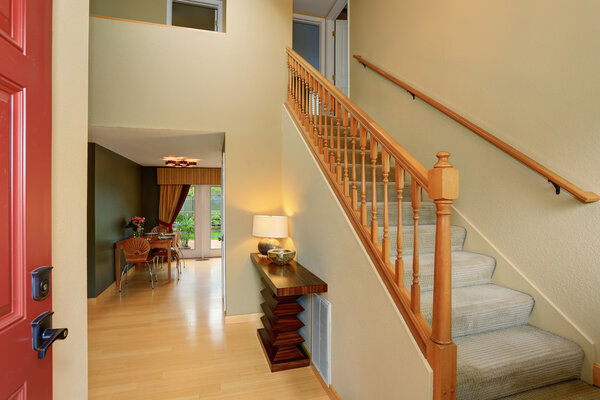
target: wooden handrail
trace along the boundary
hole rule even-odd
[[[392,137],[334,85],[317,71],[313,66],[304,59],[290,47],[286,47],[288,54],[292,55],[297,62],[304,68],[330,93],[336,97],[345,109],[351,112],[360,123],[376,136],[378,140],[390,154],[400,160],[405,164],[407,169],[418,181],[421,186],[426,189],[428,187],[427,176],[427,169],[405,149],[396,142]]]
[[[411,86],[358,55],[353,55],[362,65],[371,69],[407,91],[415,97],[417,97],[456,121],[498,148],[546,178],[556,187],[558,195],[560,188],[563,188],[583,203],[590,203],[600,201],[600,195],[589,191],[584,190],[549,169],[482,128],[420,91]]]
[[[358,107],[298,54],[288,47],[287,53],[288,81],[286,107],[350,221],[358,236],[418,345],[434,371],[433,391],[435,400],[454,400],[456,396],[456,345],[452,342],[451,277],[451,234],[450,217],[453,200],[458,198],[458,172],[449,161],[450,154],[446,152],[437,153],[438,162],[429,171]],[[436,217],[432,325],[428,324],[421,311],[421,292],[419,250],[420,235],[419,231],[420,209],[424,205],[422,192],[426,192],[435,205]],[[411,276],[405,276],[403,253],[403,204],[412,204],[413,219],[412,245],[413,257]],[[395,257],[391,258],[392,239],[394,228],[390,221],[392,207],[397,213],[396,224]],[[405,174],[410,177],[410,203],[404,203]],[[411,277],[410,294],[405,284]]]

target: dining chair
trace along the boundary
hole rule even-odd
[[[125,275],[125,282],[127,286],[127,278],[129,269],[130,269],[138,263],[144,263],[148,269],[150,276],[152,290],[154,287],[154,281],[153,270],[155,270],[155,258],[150,256],[151,247],[147,240],[143,238],[138,237],[136,238],[131,238],[126,240],[123,246],[123,251],[125,258],[125,265],[121,272],[121,276],[119,288],[119,292],[121,292],[121,286],[123,282],[123,275]]]
[[[174,247],[177,253],[181,263],[182,264],[184,269],[186,267],[185,263],[185,259],[183,255],[182,248],[180,240],[181,231],[176,231],[176,236],[174,242]]]
[[[151,232],[154,233],[169,233],[170,231],[171,230],[167,227],[159,224],[151,229]]]
[[[183,259],[183,255],[179,247],[179,243],[180,231],[176,231],[174,235],[171,240],[171,260],[176,261],[177,279],[179,280],[181,275],[181,260]],[[167,261],[168,253],[167,249],[158,249],[153,253],[154,259],[158,261],[155,262],[159,265],[160,260]]]

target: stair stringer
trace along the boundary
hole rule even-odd
[[[464,249],[470,251],[486,254],[496,259],[496,268],[492,279],[492,283],[511,288],[531,295],[535,300],[535,306],[529,320],[529,324],[541,329],[554,333],[575,342],[583,349],[585,357],[582,369],[581,379],[590,384],[593,384],[593,363],[595,352],[595,343],[549,299],[532,281],[528,279],[525,273],[488,239],[481,230],[453,205],[452,224],[463,226],[467,229],[466,239]]]
[[[290,216],[291,235],[285,245],[297,248],[299,260],[329,284],[329,291],[324,295],[332,303],[332,361],[331,368],[332,384],[342,398],[393,398],[399,395],[398,390],[400,380],[404,379],[406,386],[419,391],[418,398],[431,399],[433,395],[433,372],[396,305],[380,275],[342,206],[292,117],[284,105],[282,109],[282,147],[284,154],[282,161],[282,191],[283,211]],[[340,303],[351,300],[342,294],[353,268],[335,257],[338,251],[350,253],[358,259],[353,264],[360,263],[360,273],[366,273],[377,284],[373,290],[365,289],[368,282],[360,281],[354,288],[353,296],[360,297],[362,301],[374,305],[375,299],[384,296],[386,309],[373,309],[372,313],[383,321],[382,326],[371,326],[369,336],[369,342],[364,342],[363,347],[373,353],[373,349],[382,347],[382,335],[388,335],[391,329],[397,334],[387,347],[392,354],[409,341],[411,348],[410,355],[406,354],[394,360],[394,365],[388,365],[396,374],[381,374],[390,359],[390,355],[376,352],[375,356],[380,357],[377,365],[371,365],[368,359],[349,343],[352,330],[346,330],[336,321],[353,317],[340,315]],[[360,384],[351,378],[366,379],[367,374],[375,384],[371,393],[360,393],[354,385]],[[328,212],[327,217],[331,222],[326,231],[316,229],[311,225],[321,212]],[[302,208],[312,201],[311,191],[319,191],[322,203],[313,204],[314,215],[304,214]],[[428,375],[426,380],[417,385],[404,375],[413,372],[418,371],[422,379],[421,370]],[[366,322],[354,317],[353,326],[357,329]],[[340,352],[348,353],[344,357],[353,361],[341,363]],[[402,332],[398,335],[396,324],[401,324]],[[307,224],[310,228],[301,228],[300,224]],[[383,394],[384,387],[392,388]],[[403,367],[405,372],[399,372]]]

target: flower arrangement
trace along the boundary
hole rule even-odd
[[[140,236],[142,231],[143,231],[145,221],[145,217],[141,217],[135,216],[128,220],[128,221],[125,227],[128,228],[132,228],[134,237],[138,237]]]

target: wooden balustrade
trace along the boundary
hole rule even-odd
[[[357,233],[421,350],[434,370],[434,399],[456,399],[456,347],[452,341],[451,330],[451,251],[450,209],[452,202],[458,195],[458,171],[448,162],[449,152],[437,153],[438,161],[429,171],[348,98],[294,51],[288,47],[288,92],[286,107],[295,121]],[[431,328],[421,313],[419,273],[419,226],[422,191],[426,191],[435,204],[437,217],[434,270],[434,302]],[[404,283],[403,236],[403,200],[407,174],[411,181],[410,202],[413,212],[412,284],[409,292]],[[390,198],[389,194],[390,185],[395,189],[397,205],[396,258],[391,259]],[[378,187],[383,188],[383,194],[378,196]]]

